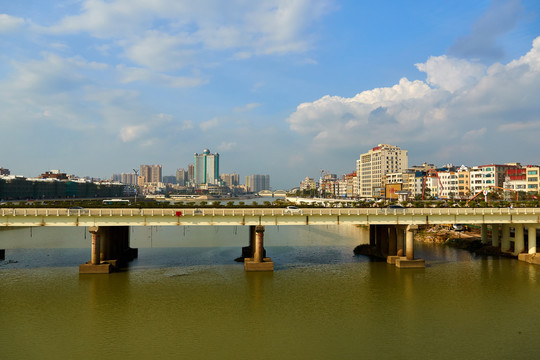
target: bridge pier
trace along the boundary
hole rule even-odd
[[[255,227],[255,239],[253,253],[253,257],[244,259],[244,267],[245,271],[274,271],[274,265],[270,258],[264,257],[264,235],[265,227],[260,225]]]
[[[425,268],[425,260],[421,259],[414,259],[414,234],[418,229],[418,225],[408,225],[406,232],[406,256],[396,259],[395,263],[397,267],[402,268]]]
[[[399,256],[403,256],[404,252],[404,242],[406,226],[396,226],[397,249],[397,250],[396,255]]]
[[[498,247],[500,246],[499,237],[499,224],[493,224],[491,225],[492,229],[492,246],[494,247]]]
[[[501,250],[502,252],[506,252],[510,251],[511,244],[510,243],[510,224],[502,224],[502,231],[501,246]]]
[[[405,227],[399,225],[395,226],[389,226],[389,245],[388,250],[387,263],[391,264],[395,264],[397,259],[403,257],[404,251],[404,235]]]
[[[0,260],[5,260],[5,249],[0,249]]]
[[[133,249],[129,247],[129,226],[118,226],[114,227],[105,226],[101,227],[90,227],[89,230],[92,239],[91,250],[91,260],[88,262],[79,266],[79,273],[83,274],[100,273],[109,273],[117,270],[120,266],[137,257],[138,253],[137,249]]]
[[[537,244],[536,246],[537,240],[536,231],[539,225],[528,225],[528,253],[522,253],[518,254],[518,260],[534,264],[540,264],[540,257],[537,256]]]
[[[525,248],[524,239],[524,229],[523,224],[516,224],[514,228],[515,229],[514,246],[514,255],[518,255],[523,252]]]
[[[482,224],[481,227],[481,240],[482,244],[486,244],[489,242],[488,239],[488,228],[487,224]]]

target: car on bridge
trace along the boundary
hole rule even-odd
[[[298,214],[302,215],[302,210],[295,206],[287,206],[285,213],[290,214]]]

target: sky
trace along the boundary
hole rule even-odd
[[[172,0],[28,0],[14,1],[0,0],[0,167],[11,169],[11,173],[31,177],[52,169],[81,176],[108,178],[114,173],[129,172],[143,164],[162,164],[164,175],[171,175],[193,162],[193,155],[207,148],[220,154],[220,173],[239,173],[241,179],[250,174],[269,174],[272,189],[288,189],[298,185],[306,176],[318,178],[322,171],[339,175],[354,172],[358,156],[381,143],[396,145],[409,152],[409,166],[423,163],[469,165],[515,162],[540,165],[540,0],[367,1],[359,0],[202,0],[194,1]]]

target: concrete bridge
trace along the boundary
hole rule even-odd
[[[0,208],[0,227],[33,226],[87,226],[92,236],[92,260],[87,264],[81,265],[80,272],[110,272],[120,261],[128,261],[137,255],[136,249],[129,249],[129,226],[184,226],[241,225],[250,226],[250,244],[243,249],[246,271],[264,271],[273,270],[273,264],[269,258],[265,258],[263,244],[264,226],[279,225],[322,225],[349,224],[370,226],[373,242],[383,247],[389,262],[399,267],[425,267],[424,260],[414,258],[414,234],[419,225],[454,224],[476,224],[482,227],[482,242],[496,246],[507,252],[511,251],[521,260],[540,264],[540,257],[536,258],[536,230],[540,225],[540,208],[398,208],[306,208],[302,209],[260,208],[143,209],[127,208],[68,209],[46,208]],[[524,232],[526,227],[528,232],[526,252]],[[511,227],[516,235],[511,238]]]

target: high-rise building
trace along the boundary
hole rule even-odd
[[[140,165],[140,173],[139,175],[144,178],[144,182],[147,183],[157,183],[162,182],[162,166],[160,165]]]
[[[219,153],[211,154],[209,149],[204,149],[202,154],[194,153],[194,180],[196,185],[207,184],[217,184],[219,179]]]
[[[380,196],[382,187],[382,177],[388,173],[400,173],[405,171],[408,167],[408,151],[402,150],[398,147],[387,144],[379,144],[378,146],[361,155],[357,163],[358,188],[357,192],[360,197],[372,198]]]
[[[270,179],[269,175],[248,175],[250,176],[246,176],[246,190],[249,192],[257,193],[263,190],[270,190]]]
[[[169,176],[163,176],[163,183],[168,184],[175,184],[177,183],[176,176],[172,176],[173,175]]]
[[[188,167],[188,181],[189,183],[193,183],[194,182],[195,174],[194,168],[194,164],[189,164]]]
[[[223,174],[219,177],[222,179],[226,186],[235,186],[239,185],[239,174],[235,174],[237,173],[233,174]]]
[[[132,185],[136,185],[137,183],[137,175],[134,173],[122,173],[120,182],[124,184]]]
[[[176,183],[181,186],[186,186],[186,185],[188,181],[188,173],[185,169],[181,168],[182,169],[177,169],[176,174]]]

